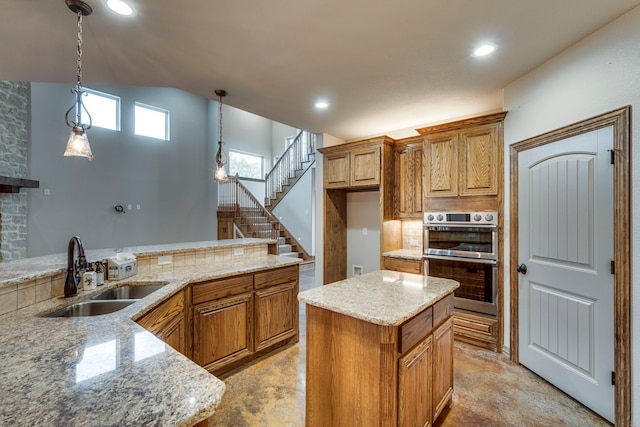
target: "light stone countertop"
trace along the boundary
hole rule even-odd
[[[186,252],[201,249],[231,248],[235,247],[267,244],[276,242],[275,240],[247,238],[243,239],[236,239],[180,243],[131,247],[85,250],[86,260],[92,262],[113,257],[120,252],[131,253],[136,256],[151,255],[162,255],[166,253]],[[66,272],[67,266],[66,243],[62,253],[10,261],[0,262],[0,288],[14,286],[22,282],[38,279],[51,274]]]
[[[0,425],[61,426],[138,426],[146,425],[190,426],[213,415],[225,389],[224,383],[138,325],[134,321],[189,284],[197,282],[297,264],[300,259],[265,255],[251,259],[240,257],[222,265],[199,265],[138,275],[116,282],[108,282],[94,291],[80,291],[78,296],[70,298],[55,298],[0,316]],[[74,318],[44,318],[40,316],[108,289],[126,284],[140,284],[165,283],[162,288],[118,312],[106,315]]]
[[[423,251],[419,249],[400,249],[398,250],[390,251],[382,253],[382,256],[396,258],[416,260],[423,260]]]
[[[369,273],[333,283],[299,293],[299,300],[307,304],[329,310],[371,323],[384,326],[397,326],[401,324],[435,303],[459,287],[459,283],[453,280],[386,270]]]

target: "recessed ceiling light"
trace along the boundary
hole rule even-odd
[[[488,55],[495,51],[496,47],[496,46],[490,44],[486,44],[481,46],[474,50],[473,55],[474,56],[479,57]]]
[[[329,107],[329,103],[325,101],[318,101],[313,105],[318,109],[326,109]]]
[[[110,9],[116,13],[125,16],[129,16],[133,14],[133,9],[130,5],[125,2],[121,0],[107,0],[107,4]]]

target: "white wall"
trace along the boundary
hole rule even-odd
[[[380,191],[366,191],[364,192],[347,192],[347,277],[353,277],[353,265],[362,266],[362,274],[380,270]]]
[[[509,201],[509,145],[522,140],[628,105],[632,106],[631,125],[640,123],[640,13],[640,6],[631,11],[508,86],[504,90],[505,110],[509,111],[505,121],[505,177],[506,189],[505,200]],[[637,331],[640,325],[640,263],[632,262],[632,330]],[[632,390],[640,390],[640,335],[632,333]],[[636,197],[632,199],[632,253],[640,253],[640,198]],[[640,150],[631,149],[632,187],[640,188]],[[640,391],[632,395],[633,424],[640,425]],[[505,271],[505,313],[509,313],[509,271]],[[640,132],[632,128],[631,146],[640,145]],[[509,206],[506,202],[505,236],[509,236]],[[509,345],[509,320],[508,315],[505,319],[505,345]],[[509,253],[509,244],[505,242],[505,253]]]
[[[308,254],[313,256],[314,252],[313,228],[315,222],[314,201],[316,195],[315,190],[315,167],[311,167],[296,183],[273,210],[273,214],[279,219],[294,236],[298,242],[305,250]]]
[[[287,137],[293,137],[297,136],[298,132],[296,128],[276,122],[272,122],[272,128],[271,149],[274,157],[277,156],[281,156],[285,149],[285,141]]]
[[[31,108],[30,177],[40,181],[40,188],[29,192],[27,243],[29,257],[65,251],[70,237],[76,234],[82,238],[87,249],[143,245],[213,239],[216,233],[215,202],[216,189],[212,179],[212,145],[208,138],[207,102],[203,98],[175,89],[136,87],[90,87],[121,96],[121,131],[117,132],[95,127],[88,134],[95,160],[62,156],[70,130],[63,122],[64,112],[75,102],[68,84],[33,83]],[[133,109],[135,100],[170,111],[170,142],[134,135]],[[133,206],[133,210],[120,215],[112,208],[117,204]],[[44,196],[44,189],[50,190],[50,195]]]

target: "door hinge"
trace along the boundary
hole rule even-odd
[[[615,373],[613,370],[611,373],[611,385],[615,385]]]
[[[610,262],[610,273],[613,275],[615,275],[615,262],[616,261],[612,260]]]
[[[615,164],[615,150],[611,149],[610,149],[606,151],[609,151],[610,153],[610,164]]]

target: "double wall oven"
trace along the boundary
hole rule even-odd
[[[497,316],[498,228],[498,212],[426,212],[424,216],[424,272],[431,276],[449,278],[460,282],[460,287],[454,292],[456,308]]]

